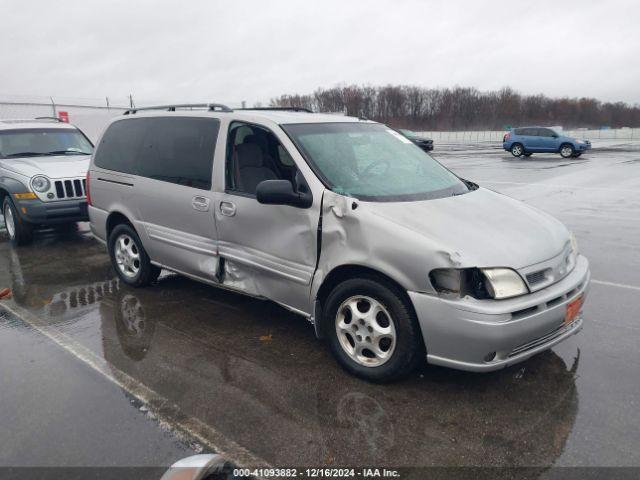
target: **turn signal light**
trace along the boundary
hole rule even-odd
[[[20,193],[14,194],[15,198],[20,199],[36,199],[38,198],[35,193],[29,192],[27,193]]]

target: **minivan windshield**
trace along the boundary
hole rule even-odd
[[[29,128],[31,129],[0,130],[0,158],[10,158],[63,155],[90,155],[93,151],[93,145],[78,129],[44,128]]]
[[[281,126],[292,139],[303,155],[328,187],[337,193],[368,201],[409,201],[439,198],[468,192],[469,188],[456,176],[401,134],[384,125],[375,123],[363,123],[337,122],[329,123],[290,124]]]

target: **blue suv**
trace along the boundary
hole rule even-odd
[[[503,139],[503,150],[510,151],[514,156],[519,157],[523,155],[527,157],[534,153],[541,153],[550,152],[559,153],[563,158],[578,157],[584,152],[591,148],[591,143],[587,140],[581,140],[561,135],[552,129],[544,127],[523,127],[513,129],[506,133]]]

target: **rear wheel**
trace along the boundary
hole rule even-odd
[[[5,224],[10,241],[17,246],[25,245],[31,242],[33,238],[33,226],[21,218],[18,213],[14,203],[9,195],[4,198],[2,211],[4,216]]]
[[[109,237],[108,245],[111,262],[119,277],[125,283],[134,287],[140,287],[149,285],[157,279],[161,271],[159,267],[152,265],[139,237],[133,228],[127,224],[120,224],[114,228]]]
[[[573,156],[575,152],[573,146],[570,144],[564,144],[562,145],[561,145],[559,153],[564,158],[569,158]]]
[[[335,287],[326,300],[324,311],[324,323],[332,352],[342,366],[353,375],[373,382],[390,382],[410,373],[422,357],[423,341],[413,309],[398,289],[373,278],[357,278],[344,281]]]
[[[511,148],[510,151],[511,152],[513,156],[518,157],[522,156],[525,153],[522,144],[516,143],[514,143]]]

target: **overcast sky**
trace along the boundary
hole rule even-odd
[[[338,84],[410,84],[431,87],[474,86],[482,90],[510,86],[524,93],[542,93],[552,96],[589,96],[640,104],[640,1],[529,1],[295,0],[183,0],[177,1],[127,0],[0,0],[0,95],[30,95],[101,99],[108,96],[121,102],[131,92],[138,103],[173,101],[265,102],[282,93],[304,93]]]

